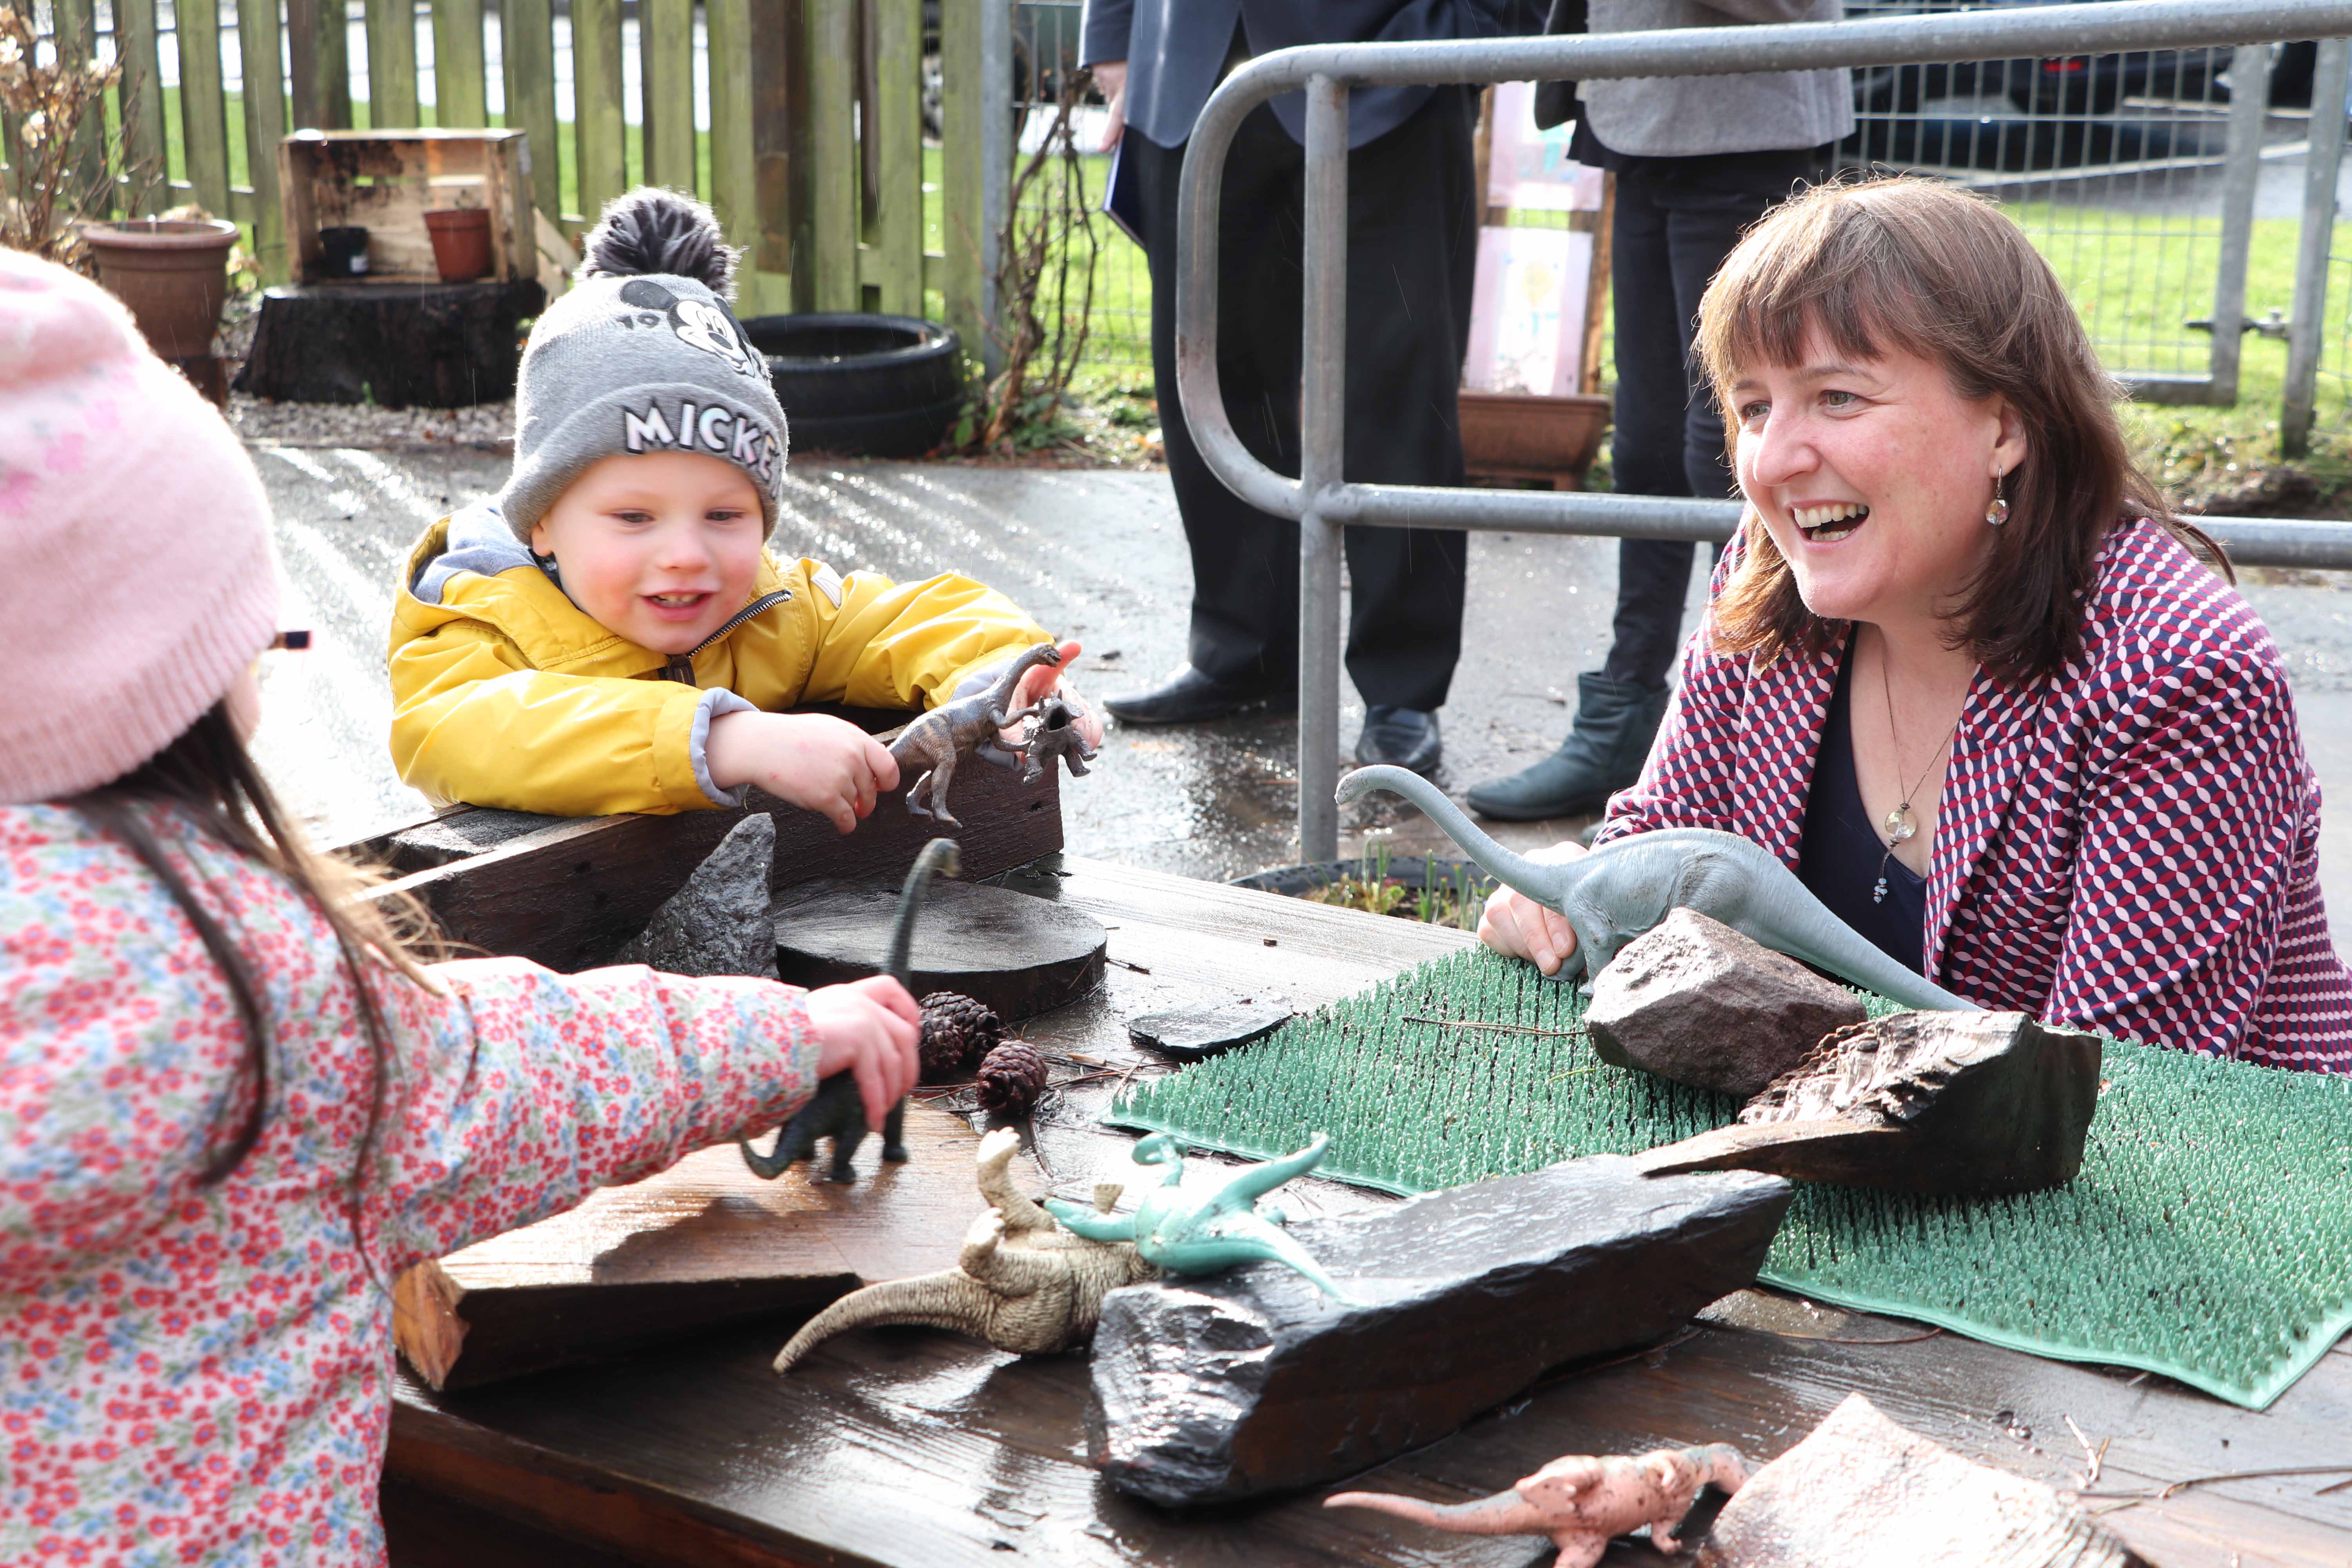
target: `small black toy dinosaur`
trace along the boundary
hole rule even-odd
[[[762,1155],[747,1138],[738,1142],[748,1167],[761,1179],[772,1180],[797,1161],[814,1156],[818,1138],[832,1140],[832,1164],[824,1179],[843,1184],[856,1180],[851,1159],[868,1131],[861,1094],[853,1074],[844,1071],[824,1079],[814,1094],[783,1124],[771,1151]],[[940,837],[925,845],[903,883],[900,907],[892,928],[884,972],[908,986],[913,928],[929,880],[935,872],[956,877],[961,868],[955,841]],[[883,1159],[902,1163],[910,1158],[902,1135],[905,1101],[902,1098],[888,1110],[882,1128]]]

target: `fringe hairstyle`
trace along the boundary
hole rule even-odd
[[[1941,365],[1962,399],[2002,398],[2021,416],[2028,451],[2006,479],[2011,512],[1979,574],[1961,588],[1948,637],[2000,679],[2020,683],[2054,672],[2080,654],[2082,626],[2103,540],[2111,528],[2141,517],[2154,520],[2227,575],[2227,558],[2210,538],[2174,516],[2157,488],[2132,462],[2115,413],[2122,389],[2103,369],[2054,270],[1992,203],[1925,178],[1895,177],[1827,184],[1801,193],[1753,226],[1712,279],[1700,306],[1696,346],[1736,444],[1738,423],[1729,390],[1744,366],[1797,364],[1811,332],[1845,358],[1867,360],[1898,349]],[[1833,644],[1838,628],[1803,605],[1790,568],[1762,527],[1748,527],[1746,557],[1714,605],[1714,647],[1769,663],[1784,653],[1817,654]]]
[[[255,977],[231,937],[199,902],[168,858],[138,806],[161,806],[186,816],[207,837],[285,878],[332,927],[353,983],[358,1012],[370,1040],[374,1066],[370,1110],[350,1189],[356,1245],[358,1197],[379,1130],[391,1050],[389,1031],[369,977],[387,970],[431,990],[416,953],[439,956],[439,941],[423,907],[405,895],[391,900],[388,910],[361,898],[382,876],[311,850],[288,819],[240,741],[224,698],[155,756],[124,776],[64,802],[123,845],[163,884],[224,973],[246,1032],[248,1082],[236,1133],[202,1171],[200,1184],[215,1184],[239,1166],[260,1137],[269,1100],[271,1040]]]

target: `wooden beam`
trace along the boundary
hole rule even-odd
[[[583,218],[593,225],[606,203],[629,188],[625,164],[625,88],[621,0],[573,0],[572,14],[577,195]]]
[[[859,233],[857,160],[851,132],[856,95],[857,45],[856,0],[803,0],[808,80],[803,115],[809,163],[809,247],[793,259],[812,268],[809,309],[824,311],[850,311],[861,309],[856,255]]]
[[[751,0],[705,0],[710,112],[709,153],[709,200],[731,243],[747,250],[738,281],[740,315],[756,314],[759,294],[750,273],[760,265],[761,221],[755,132],[754,45]]]
[[[864,133],[876,143],[878,181],[872,220],[873,241],[882,258],[881,309],[887,313],[926,317],[923,280],[923,153],[920,112],[922,0],[872,0],[876,44],[876,68],[871,118]]]
[[[960,334],[967,355],[984,358],[987,339],[982,300],[985,276],[995,264],[996,238],[983,216],[984,116],[1004,110],[1000,101],[1005,84],[984,82],[980,68],[982,53],[982,6],[978,4],[945,6],[940,16],[943,78],[941,172],[943,272],[940,280],[946,322]]]
[[[419,122],[417,66],[414,0],[365,0],[371,127],[377,130],[415,128]]]
[[[436,88],[435,124],[439,128],[479,129],[488,127],[483,0],[432,0]]]
[[[286,103],[280,47],[281,34],[276,0],[236,0],[242,67],[244,124],[251,200],[252,246],[265,285],[288,281],[289,252],[282,223],[278,148],[286,132]]]
[[[551,0],[500,0],[499,20],[505,82],[506,126],[526,132],[535,208],[551,220],[562,219],[562,166],[564,153],[559,136],[556,107],[554,39]]]
[[[793,108],[803,94],[805,74],[800,0],[746,0],[747,58],[755,62],[750,72],[751,150],[755,172],[756,233],[753,263],[759,270],[778,274],[798,274],[793,253],[795,226],[804,204],[794,187]],[[794,295],[792,309],[803,308]]]
[[[694,100],[692,0],[640,0],[641,116],[646,182],[691,194],[698,190],[698,164]]]
[[[114,0],[115,44],[123,72],[117,94],[125,132],[127,208],[134,216],[152,216],[169,206],[165,99],[160,68],[156,0]]]

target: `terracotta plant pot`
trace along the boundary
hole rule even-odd
[[[424,214],[441,281],[453,283],[470,281],[482,278],[490,270],[492,252],[489,212],[486,207],[430,210]]]
[[[1557,396],[1465,392],[1460,393],[1461,427],[1465,466],[1470,474],[1482,477],[1549,479],[1557,489],[1577,489],[1595,455],[1610,420],[1611,404],[1607,397],[1588,395]]]
[[[83,233],[94,257],[101,283],[126,303],[152,348],[162,358],[176,360],[209,355],[226,295],[227,253],[239,238],[236,226],[222,219],[192,221],[142,219],[86,225]]]

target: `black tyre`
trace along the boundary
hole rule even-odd
[[[787,416],[793,447],[879,457],[916,457],[937,447],[965,402],[960,337],[950,329],[919,319],[865,313],[810,314],[758,317],[742,323],[752,345],[768,357],[772,383]]]

